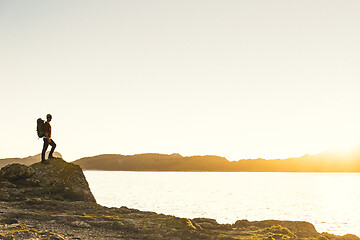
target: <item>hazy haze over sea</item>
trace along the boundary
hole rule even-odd
[[[342,235],[349,233],[360,236],[360,216],[357,211],[360,207],[360,191],[358,187],[360,183],[360,173],[267,173],[239,172],[235,173],[213,172],[150,172],[102,171],[84,171],[92,191],[99,204],[110,207],[119,207],[124,206],[149,211],[190,218],[201,217],[214,218],[220,223],[233,223],[237,220],[243,219],[252,220],[265,220],[269,219],[284,220],[298,220],[311,222],[319,232],[327,232]]]

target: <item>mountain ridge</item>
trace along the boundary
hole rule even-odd
[[[81,158],[72,162],[79,165],[85,170],[129,171],[208,171],[231,172],[360,172],[360,148],[352,153],[339,153],[328,151],[313,155],[306,154],[300,157],[289,158],[285,159],[270,159],[268,160],[260,158],[256,159],[243,159],[236,161],[230,161],[223,157],[212,155],[207,155],[183,156],[177,153],[171,154],[147,153],[131,155],[111,154],[103,154],[90,157]]]
[[[31,165],[33,164],[41,161],[41,153],[35,155],[22,158],[15,158],[17,157],[11,158],[6,158],[0,159],[0,168],[1,168],[9,164],[15,163],[19,163],[27,165]],[[54,152],[54,157],[57,157],[62,158],[62,155],[58,152]],[[48,158],[48,156],[49,152],[46,152],[46,158]]]
[[[341,152],[329,150],[313,155],[306,154],[302,156],[283,159],[265,159],[261,158],[255,159],[241,159],[237,161],[229,161],[224,157],[213,155],[205,155],[183,156],[178,153],[169,154],[153,153],[143,153],[131,155],[115,154],[103,154],[81,158],[71,162],[81,166],[83,170],[127,171],[207,171],[230,172],[360,172],[360,147],[347,152],[345,151]],[[0,167],[13,163],[18,163],[30,165],[40,161],[40,154],[23,158],[14,158],[0,159]],[[61,153],[55,153],[56,157],[61,157]]]

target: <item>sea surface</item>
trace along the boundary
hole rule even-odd
[[[120,171],[84,171],[92,191],[98,203],[108,207],[126,207],[189,218],[203,217],[216,219],[220,223],[233,223],[237,220],[246,219],[251,221],[272,219],[281,220],[294,220],[307,221],[315,225],[318,232],[327,232],[339,235],[343,235],[348,233],[360,236],[360,173],[268,173],[238,172],[234,173],[222,172],[142,172]]]

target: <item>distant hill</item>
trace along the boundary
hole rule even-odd
[[[360,149],[357,150],[350,153],[339,153],[332,151],[328,151],[313,155],[305,155],[301,157],[295,158],[282,159],[268,160],[262,159],[244,160],[240,160],[235,162],[231,162],[231,167],[233,171],[247,171],[251,172],[255,171],[268,172],[360,172]]]
[[[79,165],[85,170],[105,170],[114,171],[118,170],[129,171],[209,171],[232,172],[324,172],[360,172],[360,148],[350,153],[339,153],[328,151],[314,155],[306,155],[296,158],[267,160],[263,159],[247,159],[236,161],[228,161],[226,158],[212,155],[183,157],[179,154],[173,154],[169,155],[165,154],[151,153],[131,155],[107,154],[83,158],[72,162]]]
[[[172,154],[170,155],[154,153],[148,153],[144,154],[129,155],[111,154],[107,154],[83,158],[72,162],[79,165],[85,170],[119,170],[142,171],[227,171],[228,169],[229,162],[225,157],[211,156],[198,156],[184,157],[179,154]]]
[[[26,165],[31,165],[37,162],[40,162],[41,160],[41,154],[36,154],[38,155],[31,156],[24,158],[12,158],[0,159],[0,168],[1,168],[9,164],[16,163],[20,163]],[[57,152],[54,152],[54,157],[58,157],[62,158],[61,154]],[[49,152],[46,153],[46,159],[47,157]]]

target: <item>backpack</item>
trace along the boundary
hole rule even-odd
[[[45,135],[44,124],[45,126],[45,121],[40,118],[38,119],[37,120],[37,134],[39,138],[44,137]]]

